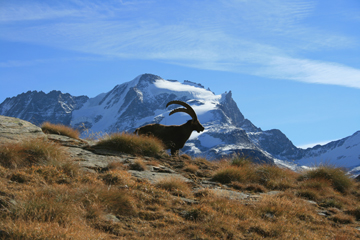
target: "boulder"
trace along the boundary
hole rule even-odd
[[[13,142],[17,142],[21,140],[41,137],[45,137],[46,135],[42,132],[41,128],[31,123],[17,118],[9,117],[4,116],[0,115],[0,144],[10,143]]]

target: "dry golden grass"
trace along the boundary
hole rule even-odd
[[[223,184],[227,184],[232,182],[245,183],[255,183],[260,184],[266,188],[270,189],[283,190],[294,187],[297,183],[298,174],[290,170],[280,168],[276,166],[270,165],[260,165],[254,164],[247,160],[237,160],[236,162],[231,164],[224,162],[220,168],[213,175],[212,180],[219,182]]]
[[[190,165],[186,165],[183,169],[184,171],[192,173],[196,173],[199,169],[199,167],[197,165],[193,164],[188,164]]]
[[[18,143],[12,143],[0,145],[0,165],[7,168],[20,168],[27,167],[35,165],[57,165],[62,164],[68,161],[69,159],[67,152],[60,145],[46,140],[42,138],[37,138],[39,139],[25,140]]]
[[[321,166],[314,169],[309,170],[302,174],[300,178],[300,180],[307,179],[315,179],[318,181],[322,181],[326,180],[330,181],[333,187],[338,191],[342,193],[346,193],[351,190],[353,186],[353,182],[346,174],[342,169],[330,166]]]
[[[161,141],[153,137],[149,136],[138,136],[133,134],[123,133],[115,133],[100,140],[96,145],[106,148],[126,153],[139,155],[146,156],[157,156],[160,152],[164,150],[164,147]]]
[[[170,178],[165,178],[159,181],[156,185],[156,186],[165,190],[169,192],[174,195],[178,196],[182,196],[186,197],[190,195],[191,191],[190,192],[190,188],[187,183],[183,180],[179,178],[175,177],[168,177]]]
[[[239,189],[243,191],[258,192],[281,188],[285,192],[275,195],[263,195],[258,201],[242,202],[219,197],[210,189],[191,189],[189,184],[179,179],[167,178],[155,185],[132,177],[121,163],[113,162],[100,173],[92,173],[79,170],[77,166],[69,162],[69,157],[62,147],[42,141],[34,145],[34,149],[24,147],[23,143],[2,146],[0,168],[0,239],[164,239],[355,239],[360,238],[360,233],[355,227],[359,225],[356,220],[359,216],[359,185],[354,183],[342,193],[331,178],[311,178],[305,173],[297,174],[272,166],[226,162],[218,163],[210,163],[203,159],[176,159],[176,164],[181,168],[192,165],[197,166],[199,170],[219,168],[214,175],[225,181],[234,190]],[[328,217],[319,216],[317,212],[319,207],[303,199],[313,199],[332,215]],[[159,158],[160,165],[173,164],[173,158]],[[177,196],[197,200],[195,204],[189,204]],[[20,156],[26,156],[20,162]],[[40,145],[43,150],[36,150]],[[230,172],[230,177],[225,175]]]
[[[129,169],[132,170],[141,171],[145,171],[147,169],[147,165],[140,159],[136,159],[135,161],[129,164]]]
[[[105,173],[99,174],[99,178],[103,180],[105,184],[110,185],[121,185],[125,186],[126,185],[130,185],[134,184],[134,182],[131,177],[131,174],[124,170],[116,169],[112,170],[111,170]]]
[[[41,126],[41,128],[44,133],[51,134],[55,134],[67,136],[75,139],[79,139],[80,132],[79,131],[72,128],[71,127],[60,124],[53,124],[49,122],[44,122]]]

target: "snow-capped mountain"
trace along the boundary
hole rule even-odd
[[[308,149],[304,150],[304,153],[300,159],[298,159],[297,164],[304,165],[308,166],[312,164],[319,164],[324,163],[342,167],[347,168],[354,168],[360,165],[360,131],[358,131],[351,136],[335,141],[334,141],[322,146],[318,145]]]
[[[61,123],[65,125],[69,125],[71,120],[71,114],[73,110],[81,107],[89,98],[85,96],[74,97],[67,93],[65,94],[55,90],[45,94],[44,92],[30,91],[18,95],[17,97],[7,98],[0,105],[0,115],[15,117],[31,122],[38,125],[46,121],[54,123]]]
[[[193,132],[182,151],[191,155],[204,155],[210,158],[216,158],[234,153],[251,157],[257,161],[268,162],[274,162],[278,164],[289,165],[286,161],[293,161],[298,164],[307,165],[324,162],[344,167],[352,167],[360,166],[360,133],[358,132],[349,137],[320,146],[307,149],[296,148],[292,143],[281,131],[276,129],[264,131],[254,125],[242,115],[232,97],[231,91],[218,95],[214,94],[210,89],[206,89],[200,84],[187,81],[181,83],[175,80],[165,80],[158,76],[150,74],[144,74],[137,77],[132,81],[115,86],[109,93],[103,93],[91,99],[85,96],[75,97],[55,91],[46,94],[42,92],[29,92],[21,94],[16,97],[6,99],[0,106],[0,114],[20,118],[38,124],[44,121],[58,122],[78,128],[85,128],[94,133],[107,133],[123,131],[133,132],[136,127],[151,123],[159,123],[168,125],[185,123],[191,117],[184,113],[179,113],[169,116],[169,112],[179,106],[173,105],[166,109],[166,103],[173,100],[179,100],[187,102],[193,107],[205,129],[202,133]]]
[[[255,126],[241,114],[236,104],[231,97],[231,92],[217,95],[210,91],[205,89],[202,85],[187,81],[183,83],[173,80],[165,80],[157,76],[149,74],[145,74],[139,76],[130,82],[119,85],[106,94],[101,94],[94,98],[90,99],[79,109],[73,111],[71,125],[74,127],[78,127],[84,124],[86,128],[90,129],[94,132],[103,132],[105,133],[123,131],[133,132],[137,127],[151,123],[159,123],[167,125],[179,125],[184,123],[191,118],[188,114],[179,113],[169,116],[169,112],[177,106],[172,106],[166,109],[166,105],[169,101],[176,100],[184,101],[190,104],[197,114],[199,120],[205,128],[205,131],[199,134],[194,131],[185,147],[181,150],[192,155],[205,155],[210,158],[215,158],[233,153],[243,154],[252,157],[258,161],[272,162],[272,156],[255,145],[249,138],[244,129],[258,130]]]

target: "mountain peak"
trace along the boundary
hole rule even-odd
[[[162,79],[161,77],[153,74],[146,73],[141,75],[138,78],[138,84],[150,83],[154,83],[156,80],[161,79]]]

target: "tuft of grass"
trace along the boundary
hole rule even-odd
[[[113,188],[109,189],[103,189],[98,192],[99,199],[101,204],[105,205],[107,211],[112,213],[116,215],[128,216],[135,215],[137,211],[136,210],[136,206],[135,206],[133,198],[125,191],[127,190],[121,190]]]
[[[184,171],[192,173],[196,173],[199,169],[199,168],[198,166],[193,164],[190,164],[186,166],[183,168]]]
[[[146,164],[140,159],[136,159],[135,161],[129,164],[129,168],[130,170],[141,171],[145,171],[147,168]]]
[[[263,185],[265,188],[270,189],[286,190],[286,189],[294,187],[296,184],[297,174],[287,169],[283,169],[273,165],[259,165],[253,164],[247,160],[236,160],[236,164],[231,163],[230,165],[226,165],[215,172],[212,178],[213,181],[219,182],[223,184],[227,184],[232,182],[247,183],[255,183]]]
[[[326,180],[330,181],[334,189],[342,193],[347,193],[353,186],[353,180],[348,176],[346,174],[342,169],[330,166],[320,166],[320,167],[306,171],[299,178],[299,180],[315,179],[318,180]]]
[[[323,199],[319,205],[326,208],[335,208],[342,209],[344,204],[340,201],[334,198],[325,198],[327,199]]]
[[[182,154],[180,157],[185,160],[191,160],[192,158],[192,157],[186,154]]]
[[[297,196],[307,199],[311,200],[316,201],[320,199],[319,193],[316,190],[312,189],[302,189],[297,192]]]
[[[183,215],[186,220],[195,221],[195,222],[200,221],[205,221],[211,218],[215,217],[215,211],[208,207],[204,205],[200,205],[192,208],[183,213]]]
[[[122,162],[112,161],[114,162],[110,162],[107,167],[109,170],[124,169],[124,166]]]
[[[288,169],[283,169],[278,167],[274,165],[270,165],[264,164],[265,165],[260,165],[256,168],[255,173],[255,174],[251,175],[254,177],[253,181],[263,185],[267,188],[271,189],[284,190],[295,187],[294,186],[296,181],[297,175],[296,173]]]
[[[356,206],[358,207],[350,209],[346,212],[349,214],[355,217],[357,219],[355,220],[360,220],[360,206]]]
[[[264,186],[257,183],[253,183],[247,184],[236,182],[232,182],[229,186],[235,189],[243,191],[244,190],[252,192],[258,192],[263,193],[261,192],[266,192],[267,190]]]
[[[350,224],[355,222],[355,218],[352,216],[342,213],[338,213],[333,216],[332,215],[332,220],[337,223],[346,224]]]
[[[245,188],[245,190],[253,192],[265,192],[268,190],[263,186],[259,184],[255,183],[253,184],[248,184]]]
[[[72,199],[72,195],[74,192],[69,190],[66,186],[60,187],[54,187],[50,186],[42,189],[34,193],[29,195],[25,201],[21,203],[19,207],[14,208],[13,214],[16,218],[25,220],[29,221],[48,222],[54,222],[64,226],[71,224],[72,219],[76,219],[76,216],[81,213],[79,206],[76,206]]]
[[[234,157],[231,161],[231,165],[233,166],[236,166],[240,167],[252,164],[252,162],[250,158],[243,157],[238,156]]]
[[[164,149],[163,143],[159,139],[149,136],[138,136],[133,134],[123,133],[115,133],[100,140],[96,145],[97,146],[106,148],[130,154],[142,155],[147,156],[158,156]]]
[[[131,178],[131,174],[124,170],[117,169],[113,170],[108,171],[110,172],[104,173],[99,175],[99,178],[103,180],[107,185],[126,185],[133,184],[133,180]]]
[[[67,136],[75,139],[79,139],[80,132],[79,131],[68,126],[67,126],[60,124],[53,124],[49,122],[44,122],[41,126],[41,128],[44,133],[51,134],[55,134]]]
[[[205,189],[201,189],[195,192],[194,191],[194,196],[198,198],[205,198],[212,197],[214,196],[213,192],[209,189],[207,188],[203,188]]]
[[[10,169],[28,167],[35,165],[58,165],[67,162],[69,158],[67,152],[60,145],[46,140],[41,138],[37,138],[39,139],[27,140],[17,143],[11,143],[0,146],[0,165],[6,168],[12,168]]]
[[[246,171],[248,169],[246,169],[239,167],[233,166],[229,166],[215,172],[215,173],[212,178],[213,181],[215,181],[225,184],[233,182],[242,182],[246,181],[246,176],[248,175]]]
[[[156,186],[169,192],[174,195],[183,197],[187,197],[191,192],[191,191],[187,183],[183,180],[179,178],[173,177],[169,177],[171,178],[165,178],[156,183]]]

